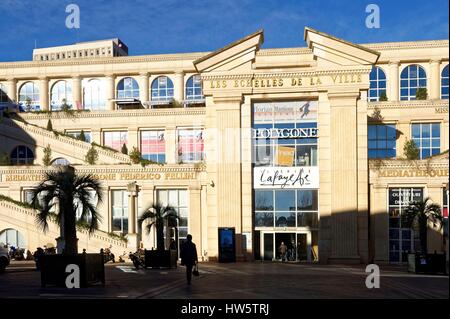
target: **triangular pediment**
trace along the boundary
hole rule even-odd
[[[350,42],[338,38],[322,32],[313,29],[305,26],[304,38],[318,63],[318,66],[325,65],[338,65],[342,66],[359,65],[373,65],[378,59],[381,53]]]
[[[205,72],[213,72],[229,71],[242,68],[250,68],[260,47],[263,42],[263,29],[256,32],[245,37],[205,56],[193,62],[198,72],[204,73]]]

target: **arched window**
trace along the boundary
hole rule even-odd
[[[174,88],[173,83],[168,77],[164,76],[161,76],[157,78],[152,82],[151,91],[151,100],[154,101],[169,101],[173,99],[174,93]]]
[[[9,99],[7,93],[6,87],[2,84],[0,82],[0,103],[4,103],[8,102]]]
[[[441,99],[449,99],[449,65],[447,64],[442,71],[441,76]]]
[[[139,98],[139,86],[136,80],[130,77],[126,77],[121,80],[118,84],[117,89],[117,98],[119,99],[132,98]]]
[[[9,246],[13,246],[16,248],[26,248],[26,244],[24,236],[18,231],[14,229],[5,229],[0,232],[0,243],[2,243]]]
[[[32,150],[25,146],[21,145],[13,149],[11,153],[11,163],[14,165],[28,165],[33,164],[34,159],[34,155],[32,151]]]
[[[63,158],[58,158],[54,159],[51,163],[51,165],[56,166],[69,166],[70,164],[70,163],[67,159]]]
[[[202,86],[201,79],[200,75],[192,75],[188,80],[186,84],[186,99],[189,100],[201,100],[204,98],[202,90]]]
[[[62,81],[58,81],[52,86],[51,93],[51,109],[55,111],[56,110],[61,110],[62,107],[65,103],[71,110],[73,102],[72,95],[72,88],[69,82],[68,82],[64,80],[60,80]]]
[[[34,110],[39,109],[39,102],[40,98],[39,93],[39,87],[33,82],[25,82],[21,87],[19,91],[19,104],[21,108],[21,110],[26,111],[30,111]]]
[[[401,73],[400,94],[400,100],[416,100],[416,92],[418,88],[426,88],[427,84],[426,77],[426,72],[421,66],[417,65],[410,65],[405,67]]]
[[[97,79],[92,79],[84,82],[83,93],[83,101],[84,109],[95,110],[104,110],[106,106],[106,94],[104,86],[101,80]]]
[[[371,72],[370,73],[370,87],[368,96],[368,100],[371,101],[379,101],[383,91],[385,95],[386,93],[386,77],[384,71],[379,67],[373,67]]]

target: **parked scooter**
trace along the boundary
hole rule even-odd
[[[145,263],[144,259],[142,255],[138,250],[137,252],[133,253],[130,252],[129,256],[130,260],[132,260],[133,264],[137,270],[140,267],[145,268]]]
[[[111,261],[114,263],[115,263],[115,255],[112,253],[111,252],[109,248],[104,249],[106,250],[101,249],[100,252],[102,255],[103,253],[104,263]]]

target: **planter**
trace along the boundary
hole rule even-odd
[[[418,254],[408,254],[408,271],[410,272],[419,273],[438,274],[440,273],[445,274],[447,273],[446,266],[446,254],[440,254],[436,253],[432,254],[422,254],[416,253]]]
[[[68,255],[54,254],[56,255],[45,255],[40,257],[41,284],[42,288],[48,285],[54,285],[62,287],[66,287],[66,279],[69,273],[66,273],[66,269],[67,265],[72,264],[78,265],[80,269],[80,287],[85,288],[94,283],[101,283],[104,287],[105,281],[105,273],[103,256],[100,254],[80,254],[72,256]]]
[[[145,250],[145,267],[156,268],[176,268],[177,266],[178,255],[176,250],[165,250],[161,251],[155,250]]]

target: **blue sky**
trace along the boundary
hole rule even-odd
[[[119,37],[129,46],[129,55],[187,52],[212,51],[260,29],[264,29],[265,40],[263,48],[305,46],[303,39],[303,30],[306,25],[356,43],[441,39],[449,39],[448,20],[449,0],[400,0],[392,1],[370,0],[237,0],[119,0],[0,0],[0,28],[2,32],[2,50],[0,50],[0,61],[10,61],[31,60],[32,52],[36,42],[38,47],[47,47],[108,38]],[[81,28],[77,30],[65,28],[66,6],[72,3],[78,4],[81,12]],[[381,29],[365,28],[366,6],[371,3],[376,3],[381,9]]]

